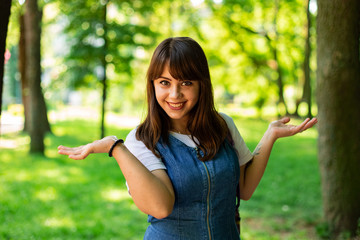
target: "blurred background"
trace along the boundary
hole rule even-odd
[[[304,1],[223,1],[204,1],[200,0],[182,1],[93,1],[39,1],[39,8],[41,12],[41,84],[48,111],[59,110],[67,106],[78,106],[91,107],[97,112],[101,113],[104,82],[106,82],[106,93],[105,111],[140,116],[144,109],[145,74],[154,48],[164,39],[171,36],[190,36],[200,43],[206,53],[209,62],[217,106],[241,109],[241,116],[263,117],[289,114],[297,116],[317,115],[316,104],[311,104],[314,81],[313,72],[308,70],[316,68],[315,55],[310,53],[315,44],[315,31],[312,22],[317,9],[316,3]],[[18,67],[21,62],[21,50],[24,46],[20,40],[22,33],[24,2],[13,1],[12,11],[7,42],[8,60],[5,73],[3,103],[5,110],[15,113],[24,111],[22,105],[21,74]]]
[[[285,115],[291,116],[293,125],[299,123],[305,118],[319,115],[315,94],[317,65],[316,52],[316,21],[318,6],[316,0],[261,1],[245,0],[159,0],[155,1],[139,0],[89,0],[83,1],[73,0],[12,0],[6,41],[1,113],[0,160],[0,239],[141,239],[147,226],[146,216],[137,209],[127,192],[124,179],[115,162],[104,155],[90,157],[85,161],[75,162],[57,154],[57,145],[78,146],[108,135],[116,135],[121,139],[142,120],[146,113],[145,84],[146,71],[155,47],[165,38],[177,36],[188,36],[199,42],[208,58],[217,109],[233,117],[248,147],[253,150],[271,121]],[[264,177],[252,199],[241,204],[242,239],[328,239],[331,235],[328,222],[324,221],[317,147],[318,130],[314,128],[290,139],[282,139],[276,144]]]

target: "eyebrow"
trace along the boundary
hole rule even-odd
[[[171,81],[171,79],[163,76],[159,76],[161,77],[158,77],[159,80],[161,78],[166,79]]]
[[[161,76],[156,79],[165,79],[171,81],[173,80],[167,77]],[[182,80],[174,79],[181,82],[186,81],[194,81],[192,80],[184,80],[180,79]]]

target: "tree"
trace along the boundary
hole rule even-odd
[[[319,138],[318,142],[319,148],[319,158],[322,181],[322,192],[325,218],[329,226],[330,233],[332,238],[336,238],[349,231],[353,237],[356,233],[360,214],[360,176],[359,172],[360,166],[359,158],[360,154],[360,77],[359,44],[360,30],[359,26],[360,18],[360,2],[356,0],[350,0],[346,1],[338,0],[329,1],[325,0],[317,0],[318,5],[317,28],[317,97],[319,125]]]
[[[29,88],[29,110],[30,116],[29,123],[29,134],[31,139],[30,148],[30,153],[39,153],[43,154],[44,150],[44,137],[48,127],[43,123],[48,123],[46,111],[46,107],[44,98],[41,87],[41,67],[40,63],[41,57],[40,53],[41,47],[40,41],[41,37],[41,24],[42,12],[39,10],[37,0],[27,0],[25,4],[25,12],[24,16],[25,24],[25,50],[26,60],[25,73]],[[46,117],[46,120],[42,119]]]
[[[103,11],[102,15],[103,19],[102,18],[103,32],[104,30],[103,37],[104,42],[103,45],[103,50],[101,58],[102,75],[100,79],[103,87],[102,96],[101,119],[101,132],[100,136],[102,139],[105,135],[105,110],[106,112],[105,106],[107,95],[107,76],[106,72],[107,66],[106,55],[108,52],[108,39],[107,12],[108,0],[106,0],[103,7]]]
[[[9,19],[11,11],[11,0],[4,0],[1,2],[0,13],[0,115],[1,117],[2,101],[3,84],[4,66],[4,57],[6,46],[6,39],[8,27]]]
[[[290,86],[295,89],[299,78],[303,75],[301,67],[305,50],[304,49],[304,44],[306,37],[303,30],[303,26],[306,20],[306,13],[304,10],[304,2],[296,0],[282,1],[277,0],[269,1],[253,1],[249,0],[237,1],[227,0],[215,5],[213,1],[206,1],[213,11],[214,16],[228,33],[225,32],[221,35],[216,36],[215,39],[221,39],[218,48],[224,47],[221,54],[223,56],[227,49],[232,49],[231,57],[226,55],[225,62],[235,62],[234,59],[241,58],[235,66],[230,67],[239,69],[236,74],[230,74],[231,85],[243,86],[238,91],[242,91],[241,95],[253,93],[258,96],[250,103],[257,105],[259,109],[269,100],[277,103],[279,115],[294,113],[295,109],[295,96],[286,96],[285,92],[286,88]],[[234,92],[235,87],[231,87],[233,94],[239,94],[239,92]],[[230,45],[224,43],[233,41]]]
[[[21,79],[21,85],[22,101],[24,109],[24,127],[23,131],[27,131],[28,132],[30,130],[29,123],[31,115],[30,114],[29,104],[30,104],[29,92],[29,88],[27,79],[26,70],[26,57],[25,36],[25,28],[24,15],[20,13],[19,20],[19,44],[18,65],[18,69],[20,73]]]
[[[298,99],[296,103],[296,107],[294,115],[296,116],[300,115],[298,113],[299,106],[301,102],[307,102],[308,112],[307,116],[312,119],[312,115],[311,108],[312,104],[311,79],[310,75],[311,71],[310,67],[311,49],[311,40],[310,42],[311,34],[311,28],[312,18],[310,10],[310,0],[307,0],[306,14],[307,16],[306,30],[305,49],[304,59],[303,66],[304,78],[302,98]]]
[[[148,40],[155,35],[150,30],[148,26],[148,21],[144,21],[147,15],[152,12],[152,3],[149,1],[140,2],[128,1],[115,2],[109,1],[96,1],[65,1],[58,3],[62,14],[66,15],[66,24],[64,31],[67,35],[69,43],[69,50],[65,60],[67,66],[67,70],[62,76],[62,80],[65,79],[69,82],[70,88],[77,88],[85,86],[95,88],[100,85],[102,89],[101,118],[101,137],[105,136],[105,117],[107,93],[108,88],[111,79],[108,73],[108,65],[117,73],[123,86],[130,84],[132,71],[131,64],[135,57],[135,52],[139,46],[145,47],[153,44],[153,40]],[[108,10],[111,11],[113,16],[108,16]],[[81,9],[75,13],[72,9]]]

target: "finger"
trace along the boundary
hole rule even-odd
[[[71,154],[70,153],[69,158],[76,160],[83,160],[85,157],[81,154]]]
[[[317,123],[317,119],[315,118],[311,119],[303,128],[302,131],[304,131],[312,127]]]
[[[59,149],[58,154],[66,155],[70,155],[66,153],[60,150]]]
[[[314,126],[317,122],[317,118],[313,118],[313,119],[310,120],[309,118],[309,120],[305,125],[305,127],[304,125],[300,131],[302,132]]]
[[[291,130],[293,130],[293,134],[295,134],[303,131],[303,129],[310,120],[309,118],[306,118],[300,125],[296,126]]]
[[[61,150],[68,150],[75,149],[77,148],[69,147],[68,147],[60,145],[59,147],[58,145],[58,149]]]
[[[74,153],[70,152],[58,151],[58,154],[65,155],[69,155],[67,156],[74,155]]]
[[[58,152],[59,154],[68,155],[76,155],[81,154],[82,150],[81,152],[81,149],[72,148],[68,148],[66,149],[59,149]]]
[[[285,117],[279,120],[279,121],[284,124],[288,123],[290,120],[290,118],[289,117]]]
[[[75,152],[75,153],[69,155],[69,158],[71,158],[75,160],[82,160],[86,158],[90,153],[88,149],[83,149],[85,150]]]
[[[66,150],[64,149],[59,147],[58,150],[58,152],[59,154],[68,155]]]

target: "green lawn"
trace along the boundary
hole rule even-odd
[[[317,157],[317,133],[316,129],[311,129],[301,134],[291,137],[278,140],[275,144],[266,170],[263,178],[253,196],[249,201],[242,201],[241,205],[242,227],[242,237],[245,239],[317,239],[315,227],[321,222],[322,208],[319,171]],[[236,121],[242,134],[250,149],[254,149],[262,134],[268,126],[268,122],[256,120],[244,119],[239,119]],[[299,124],[297,120],[294,124]]]
[[[141,239],[147,226],[147,216],[138,210],[127,193],[124,179],[115,161],[104,154],[94,155],[83,161],[75,161],[57,154],[57,146],[61,144],[71,146],[87,143],[99,138],[98,122],[72,120],[53,123],[52,129],[54,134],[46,136],[46,157],[28,154],[29,137],[24,134],[9,134],[1,137],[1,141],[12,142],[15,148],[0,148],[0,239]],[[242,227],[242,239],[308,239],[314,237],[315,227],[321,219],[321,203],[319,174],[316,153],[316,131],[315,129],[294,137],[280,140],[276,143],[263,179],[251,200],[241,203]],[[269,123],[258,120],[240,118],[235,120],[249,148],[253,150]],[[125,138],[130,129],[125,129],[110,125],[107,133]]]

